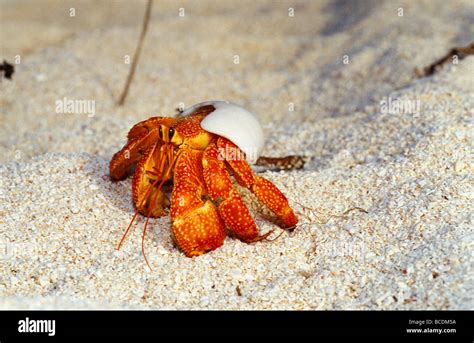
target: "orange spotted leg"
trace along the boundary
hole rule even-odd
[[[202,165],[202,158],[203,152],[196,150],[184,150],[177,159],[175,167],[174,178],[174,186],[172,194],[171,207],[172,231],[174,240],[186,255],[190,257],[197,256],[220,247],[223,243],[225,238],[224,224],[220,218],[215,206],[210,200],[204,201],[203,198],[206,194],[206,189],[202,175],[203,170]]]
[[[147,217],[144,227],[142,237],[142,253],[146,262],[150,269],[152,269],[145,254],[144,244],[146,232],[150,217],[158,217],[164,215],[164,206],[168,204],[168,199],[161,189],[165,182],[169,179],[172,168],[174,164],[173,147],[170,145],[160,145],[156,143],[145,152],[137,165],[137,169],[134,175],[132,183],[133,199],[136,207],[136,211],[123,236],[117,248],[119,250],[133,223],[136,217],[139,212]]]
[[[146,216],[155,217],[160,217],[166,214],[164,209],[169,203],[167,197],[161,189],[161,187],[152,186],[157,179],[163,180],[164,175],[163,174],[168,166],[169,162],[165,157],[165,152],[166,146],[155,144],[146,151],[138,163],[132,181],[133,202],[140,213]]]
[[[278,218],[282,221],[283,227],[288,228],[293,228],[297,225],[298,220],[288,202],[286,197],[275,185],[265,178],[256,175],[243,157],[244,156],[240,149],[225,138],[219,138],[217,144],[221,154],[233,171],[237,181],[241,185],[251,190],[258,198],[262,202],[271,210],[276,214]]]
[[[155,143],[158,137],[157,132],[151,131],[149,132],[144,132],[128,142],[121,150],[115,153],[109,164],[109,170],[111,178],[115,180],[121,180],[125,178],[133,165],[139,161],[143,153],[148,149],[150,145]]]
[[[233,233],[240,239],[247,242],[257,241],[265,238],[273,232],[271,231],[260,237],[255,223],[251,216],[249,211],[243,200],[233,185],[229,174],[223,161],[220,157],[216,146],[213,142],[205,150],[202,162],[203,166],[203,172],[204,178],[209,194],[213,200],[223,199],[218,208],[219,213],[229,230]]]
[[[125,178],[133,165],[138,162],[143,154],[153,145],[159,140],[158,130],[160,125],[163,124],[170,126],[177,121],[173,118],[153,117],[138,123],[131,128],[128,134],[128,142],[124,147],[113,156],[109,165],[110,176],[115,180],[121,180]]]

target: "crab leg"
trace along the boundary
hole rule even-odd
[[[231,168],[239,184],[251,190],[258,198],[262,202],[279,217],[282,222],[284,227],[288,228],[292,228],[296,225],[298,221],[293,211],[290,206],[286,197],[275,185],[265,178],[255,175],[251,168],[245,160],[241,158],[242,154],[238,148],[238,147],[226,139],[222,138],[218,139],[217,145],[227,163]]]
[[[128,142],[121,150],[114,155],[109,165],[110,175],[113,179],[118,180],[124,179],[132,166],[139,161],[143,153],[159,140],[158,128],[162,125],[171,125],[177,122],[175,118],[153,117],[138,123],[131,128],[128,134]]]
[[[168,162],[165,154],[167,153],[166,146],[164,145],[155,144],[146,151],[138,163],[132,181],[132,191],[134,204],[139,212],[145,216],[154,217],[159,217],[165,215],[164,207],[168,204],[168,200],[162,190],[154,186],[156,179],[162,180],[163,172],[167,167]]]
[[[147,209],[146,220],[142,236],[142,253],[146,262],[150,269],[152,269],[145,254],[145,236],[150,217],[155,216],[161,216],[163,211],[163,207],[168,200],[161,189],[165,182],[170,178],[172,169],[179,154],[175,155],[173,146],[168,144],[160,146],[156,144],[145,153],[137,167],[137,171],[134,175],[134,179],[132,184],[134,196],[134,201],[137,209],[117,248],[119,250],[132,225],[134,220],[139,212],[143,214]],[[155,180],[149,179],[147,183],[145,180],[147,174],[155,176]],[[153,162],[160,164],[158,170],[153,164]],[[150,167],[154,170],[147,171],[146,167]]]
[[[172,231],[174,240],[187,256],[191,257],[200,255],[208,251],[216,249],[223,244],[225,236],[224,226],[213,203],[209,200],[203,201],[202,197],[206,194],[206,190],[203,177],[202,178],[203,169],[201,164],[203,152],[196,150],[183,150],[178,158],[176,162],[174,176],[174,188],[172,194],[171,207]]]
[[[125,178],[132,165],[139,161],[145,150],[149,148],[150,145],[156,142],[158,138],[158,134],[156,130],[152,131],[144,132],[128,142],[121,150],[115,153],[109,165],[110,176],[115,180],[120,180]]]
[[[209,194],[213,200],[223,199],[218,208],[221,217],[231,232],[232,232],[240,239],[247,242],[253,242],[267,237],[271,232],[260,237],[255,223],[251,216],[249,211],[243,200],[234,187],[229,174],[223,161],[220,157],[216,146],[213,142],[205,149],[202,162],[203,166],[203,172],[204,178]]]
[[[157,129],[161,125],[165,125],[169,127],[178,121],[174,118],[164,117],[152,117],[148,119],[140,122],[136,124],[132,127],[128,133],[128,142],[134,139],[137,137],[142,135],[147,132]]]

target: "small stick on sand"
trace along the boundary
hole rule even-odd
[[[418,77],[420,78],[432,75],[440,69],[442,65],[446,64],[453,59],[453,56],[457,56],[460,60],[466,57],[466,56],[474,54],[474,42],[469,45],[464,47],[455,47],[450,50],[447,54],[430,65],[425,67],[421,70],[417,69],[415,71]]]
[[[280,170],[292,170],[299,169],[303,168],[308,159],[308,158],[304,156],[294,155],[282,157],[269,157],[263,156],[259,157],[256,163],[257,166],[264,167],[267,169]]]
[[[135,51],[131,67],[127,78],[126,83],[119,100],[117,104],[121,107],[124,103],[129,90],[130,85],[135,73],[136,67],[142,47],[145,35],[146,34],[150,17],[153,0],[148,0],[145,14],[142,29],[137,47]]]

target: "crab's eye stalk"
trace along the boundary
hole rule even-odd
[[[163,132],[161,124],[159,127],[159,137],[162,141],[163,137]]]
[[[168,133],[169,139],[171,142],[171,138],[172,139],[175,132],[174,128],[172,127],[170,127]]]

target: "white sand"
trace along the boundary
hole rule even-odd
[[[20,40],[9,45],[3,38],[0,57],[12,61],[18,50],[23,56],[12,81],[3,80],[0,86],[1,132],[0,198],[0,308],[306,309],[473,309],[474,274],[472,268],[474,179],[473,175],[474,55],[447,67],[431,78],[415,80],[413,70],[432,62],[454,46],[465,45],[473,35],[472,19],[474,8],[471,1],[455,1],[448,7],[441,1],[396,4],[363,2],[359,7],[336,11],[336,5],[322,2],[297,2],[294,19],[286,15],[293,2],[248,2],[238,7],[232,3],[185,3],[186,17],[179,19],[177,5],[161,1],[155,4],[151,25],[128,101],[122,109],[115,106],[128,70],[122,56],[133,53],[143,11],[123,2],[114,22],[108,14],[106,23],[77,15],[74,25],[64,18],[53,21],[30,5],[0,4],[2,29],[18,28]],[[114,184],[107,179],[109,157],[123,145],[129,126],[151,115],[172,114],[181,101],[188,105],[210,99],[225,99],[244,105],[259,116],[267,136],[264,154],[274,156],[301,154],[314,157],[303,171],[263,173],[287,195],[304,224],[292,233],[285,232],[278,240],[248,245],[229,237],[222,248],[198,258],[188,259],[171,243],[169,217],[151,220],[145,248],[154,271],[148,270],[141,254],[140,237],[144,221],[141,217],[119,253],[115,248],[133,214],[130,179]],[[55,101],[65,98],[95,100],[95,116],[55,113]],[[388,98],[419,102],[419,113],[384,113],[379,102]],[[261,231],[276,230],[275,236],[281,232],[248,192],[243,192]],[[331,213],[340,213],[357,205],[370,213],[352,212],[345,218],[333,218],[326,224],[317,224]],[[29,31],[49,27],[43,39],[28,44]],[[76,5],[80,13],[106,10],[84,1]],[[404,17],[396,16],[399,6],[404,7]],[[240,56],[240,65],[232,63],[235,54]],[[317,209],[317,213],[304,210],[301,205]],[[351,63],[341,63],[346,53]],[[294,103],[295,111],[288,111],[289,103]],[[51,13],[64,13],[56,8]]]

